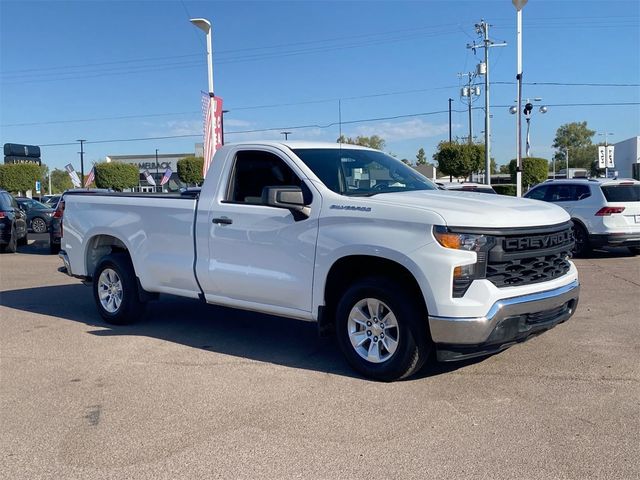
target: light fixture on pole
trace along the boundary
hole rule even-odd
[[[539,102],[543,99],[537,97],[532,100],[528,99],[522,111],[525,117],[527,123],[526,140],[526,156],[530,158],[530,123],[534,108],[533,102]],[[538,110],[542,114],[548,113],[548,107],[541,105]],[[516,114],[518,110],[516,106],[511,106],[508,111],[512,114]]]
[[[511,0],[517,11],[517,24],[516,28],[517,42],[517,72],[516,76],[517,84],[517,106],[516,127],[517,143],[516,141],[517,151],[516,176],[516,193],[518,197],[522,197],[522,154],[521,131],[521,125],[522,79],[523,75],[522,66],[522,11],[528,0]]]
[[[193,19],[189,19],[191,23],[206,33],[207,51],[208,75],[208,83],[209,93],[212,97],[214,93],[213,72],[213,64],[212,57],[213,53],[212,46],[212,29],[211,24],[208,20],[201,18],[197,18]]]

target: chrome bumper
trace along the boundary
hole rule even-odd
[[[503,349],[516,342],[526,339],[529,335],[552,327],[570,318],[575,311],[578,302],[580,288],[578,280],[565,286],[542,292],[499,300],[493,305],[485,316],[467,318],[428,316],[432,339],[437,344],[448,344],[462,347],[458,350],[470,350],[468,354],[452,355],[456,358],[440,358],[444,360],[453,360],[486,354],[488,350],[497,351]],[[473,354],[472,350],[480,352]],[[446,350],[446,347],[438,350]]]

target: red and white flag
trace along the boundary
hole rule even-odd
[[[160,183],[161,186],[165,185],[169,180],[170,179],[173,172],[172,171],[170,167],[168,167],[165,171]]]
[[[85,188],[89,188],[90,184],[94,181],[95,177],[95,165],[90,171],[86,178],[84,186]]]
[[[203,174],[203,178],[206,178],[206,175],[215,153],[222,145],[222,98],[208,95],[208,93],[203,93],[202,102],[204,121],[204,151]]]

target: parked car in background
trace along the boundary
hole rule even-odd
[[[27,238],[27,229],[26,214],[20,207],[13,196],[4,190],[0,190],[0,252],[15,252],[18,244],[26,244]]]
[[[21,208],[27,213],[27,224],[28,230],[34,233],[45,233],[49,230],[54,209],[42,203],[27,197],[16,197],[16,201]]]
[[[549,180],[534,187],[525,194],[526,198],[541,200],[557,204],[565,209],[572,217],[575,240],[574,254],[578,256],[587,254],[594,248],[605,246],[627,246],[635,255],[640,254],[640,182],[632,179],[570,179],[568,180]]]
[[[467,191],[481,193],[496,194],[496,191],[489,185],[475,183],[469,182],[435,182],[439,187],[444,190]]]
[[[52,208],[55,208],[58,202],[62,195],[58,194],[60,195],[45,195],[41,197],[40,201],[48,206]]]

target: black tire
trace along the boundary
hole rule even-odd
[[[28,244],[28,236],[26,232],[25,235],[22,237],[17,239],[17,245],[19,246],[23,246]]]
[[[50,253],[53,254],[57,254],[60,252],[61,248],[60,243],[55,243],[50,239],[49,243]]]
[[[592,247],[589,240],[588,234],[586,230],[581,224],[574,221],[573,229],[573,233],[575,242],[573,250],[573,257],[583,257],[588,255],[592,251]]]
[[[103,257],[97,265],[93,278],[93,290],[96,306],[102,318],[108,323],[118,325],[125,325],[135,322],[142,314],[146,304],[140,300],[136,275],[129,256],[120,252]]]
[[[43,218],[39,217],[36,217],[32,219],[31,224],[31,228],[33,232],[38,234],[47,232],[47,226],[46,222]]]
[[[0,246],[0,251],[8,253],[15,253],[17,249],[17,233],[15,228],[15,224],[12,227],[10,239],[8,243],[2,246]]]
[[[391,381],[408,377],[419,370],[427,359],[432,346],[427,327],[427,314],[405,289],[384,278],[373,277],[360,280],[345,292],[337,307],[336,318],[336,332],[339,345],[348,362],[356,371],[369,378],[384,381]],[[381,329],[374,324],[378,322],[382,323],[383,317],[389,319],[387,308],[394,314],[397,326],[383,330],[380,336]],[[354,320],[350,321],[350,314],[359,304],[363,305],[360,310],[367,322],[361,325]],[[378,313],[369,312],[369,307],[363,307],[368,298],[379,302]],[[397,344],[394,351],[386,350],[388,339]],[[370,361],[362,356],[368,351],[367,356],[372,354],[373,347],[373,359],[377,356],[378,362]],[[351,338],[360,344],[360,354],[352,343]],[[386,331],[387,335],[386,341],[382,339]],[[387,320],[387,327],[394,322]]]

